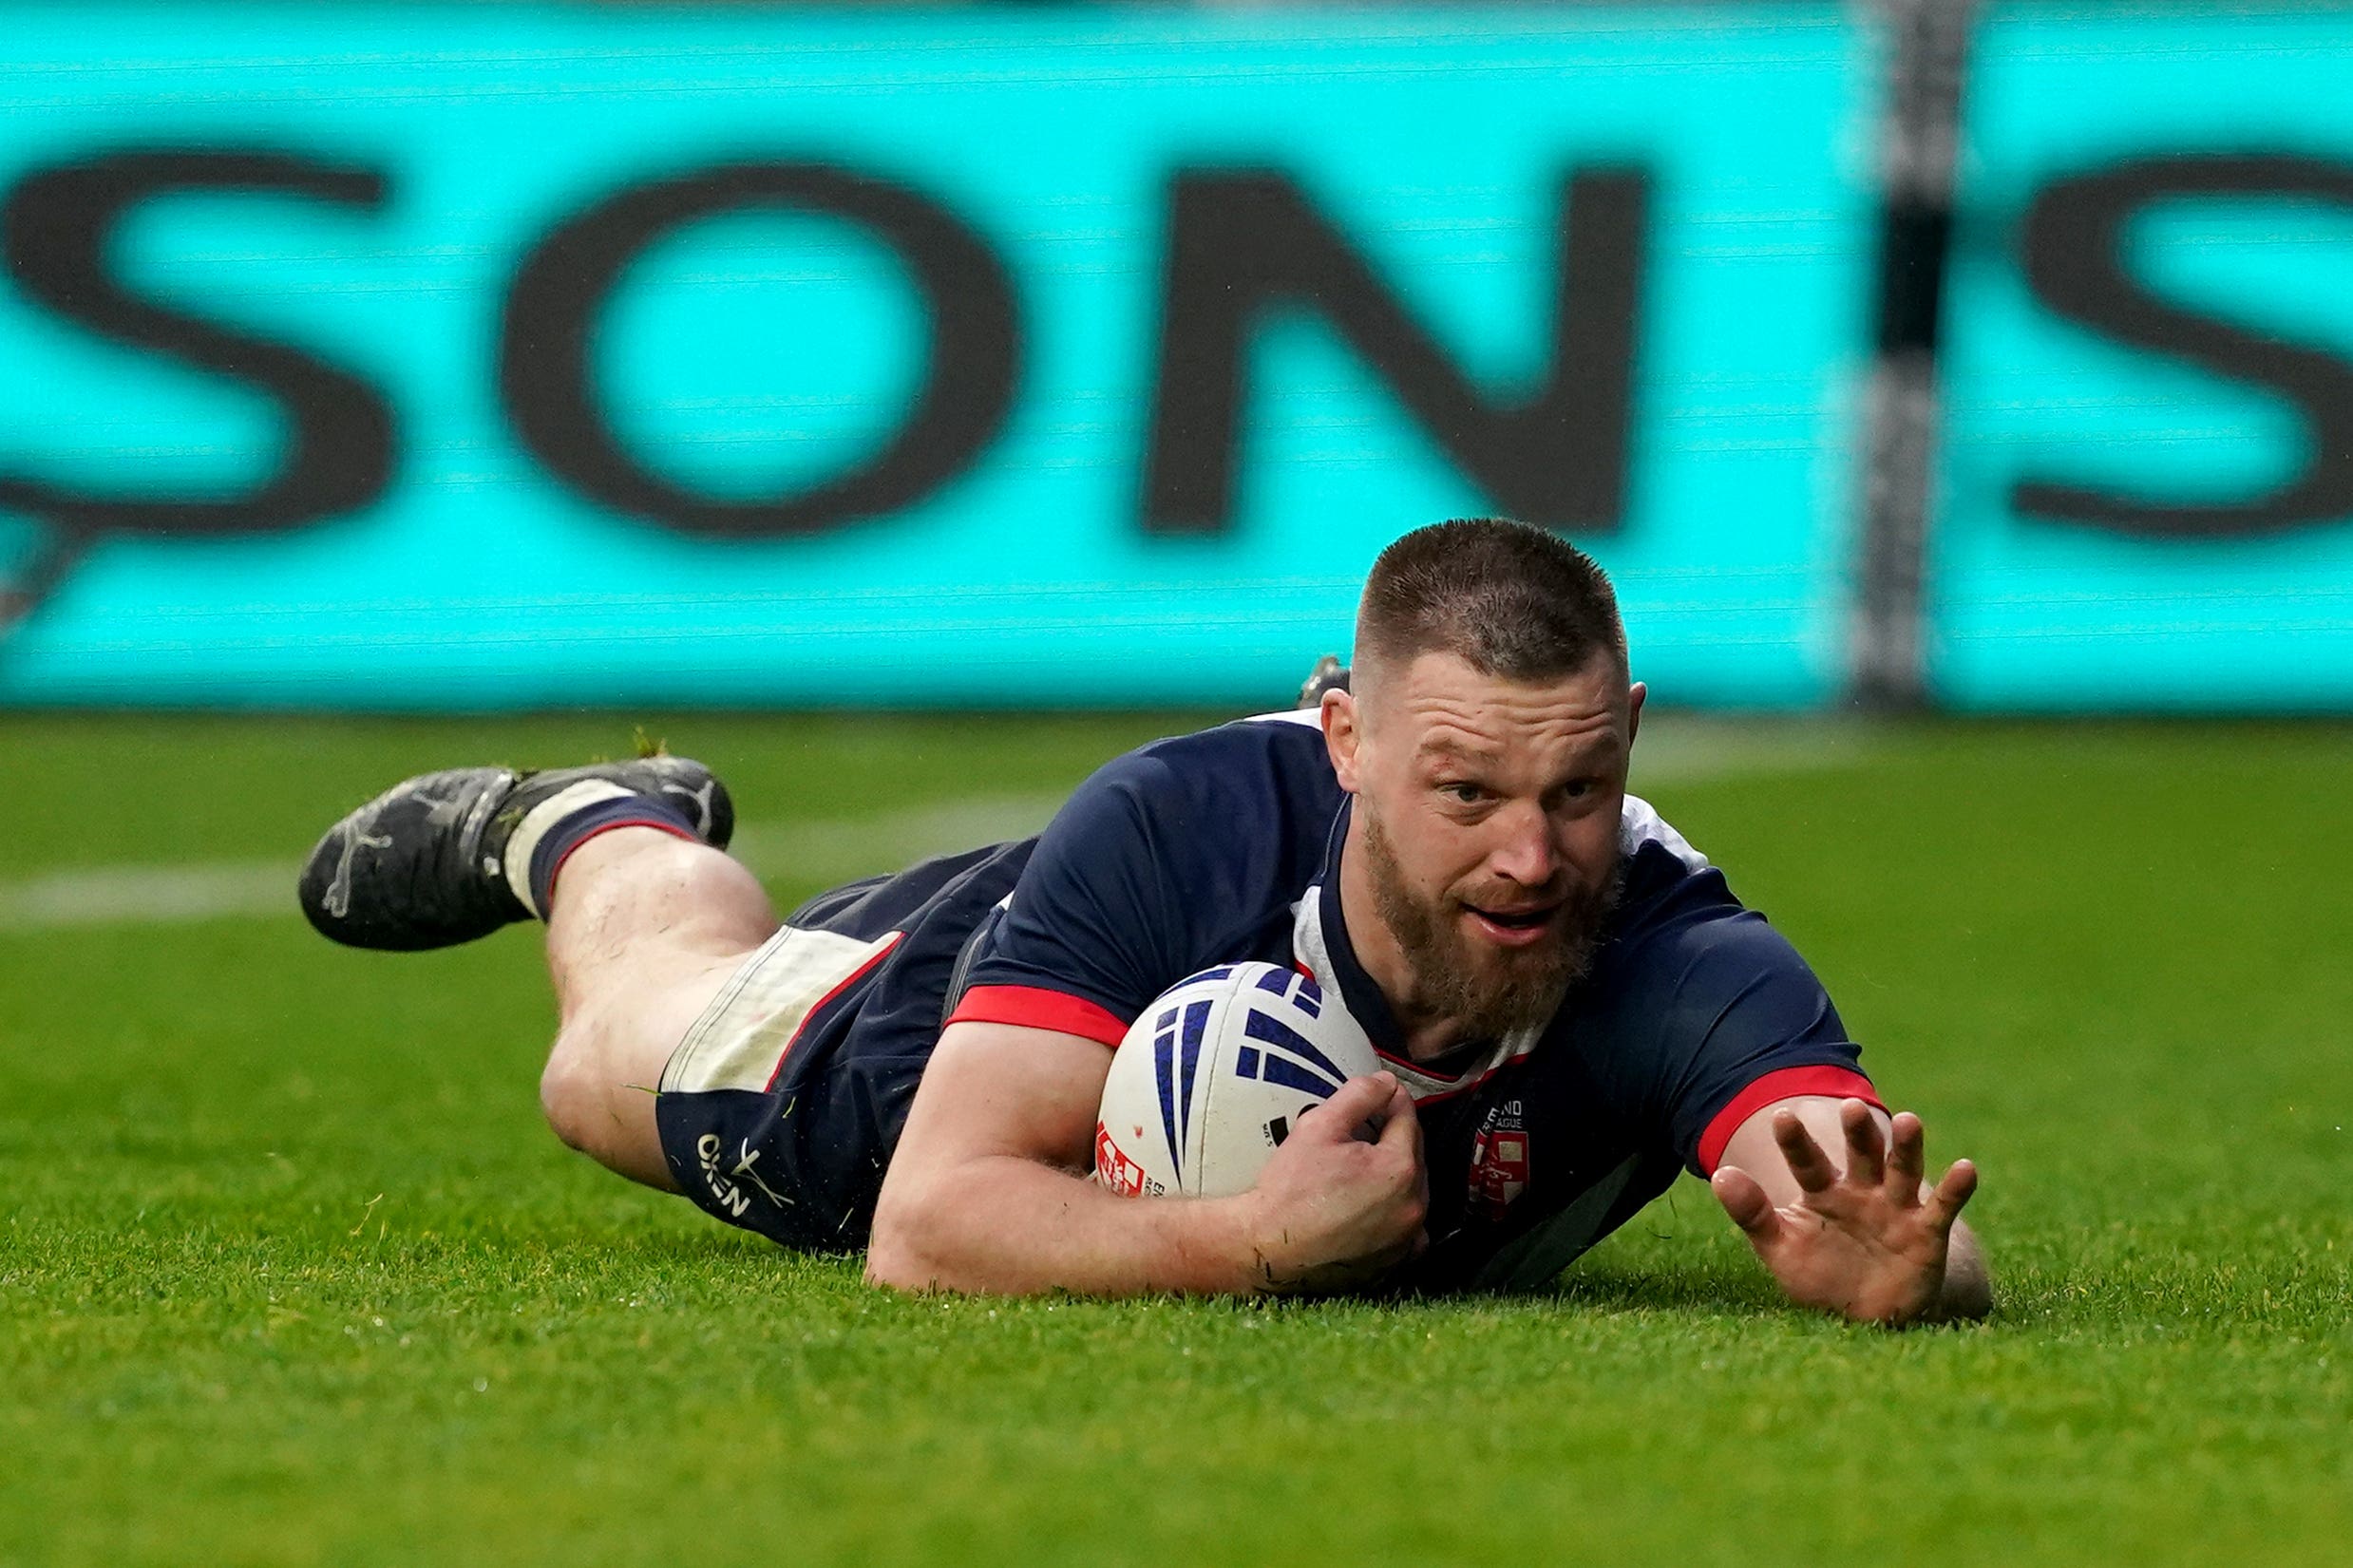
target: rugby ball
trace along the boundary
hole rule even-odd
[[[1220,1197],[1245,1192],[1302,1113],[1313,1109],[1349,1079],[1379,1070],[1379,1059],[1360,1026],[1308,976],[1272,964],[1249,962],[1213,968],[1188,977],[1161,995],[1131,1025],[1115,1051],[1104,1089],[1095,1140],[1095,1180],[1120,1194]]]

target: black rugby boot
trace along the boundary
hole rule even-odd
[[[706,843],[724,850],[734,828],[731,802],[723,784],[701,764],[661,753],[637,760],[542,771],[488,766],[446,770],[408,779],[368,803],[331,828],[311,854],[298,884],[302,911],[318,932],[344,945],[391,951],[424,950],[464,943],[537,914],[516,890],[506,863],[509,841],[531,810],[583,784],[602,784],[607,801],[641,801],[649,816],[666,824],[681,822]]]
[[[1351,670],[1335,655],[1327,654],[1319,658],[1303,684],[1296,706],[1300,710],[1319,708],[1323,693],[1328,690],[1350,690]]]

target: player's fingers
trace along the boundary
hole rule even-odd
[[[1850,1098],[1842,1102],[1839,1114],[1847,1147],[1847,1176],[1851,1182],[1873,1187],[1880,1185],[1885,1178],[1885,1151],[1877,1121],[1866,1102]]]
[[[1774,1139],[1800,1187],[1810,1194],[1818,1194],[1830,1188],[1835,1181],[1837,1171],[1794,1111],[1784,1109],[1775,1113],[1771,1125]]]
[[[1919,1117],[1908,1111],[1897,1113],[1892,1120],[1888,1163],[1888,1183],[1900,1200],[1907,1204],[1916,1202],[1925,1181],[1925,1129]]]
[[[1393,1089],[1383,1112],[1385,1118],[1378,1142],[1383,1148],[1406,1152],[1418,1168],[1421,1160],[1422,1137],[1414,1102],[1402,1084],[1384,1073],[1377,1076],[1389,1079]]]
[[[1928,1195],[1924,1205],[1939,1229],[1948,1229],[1973,1195],[1978,1185],[1978,1173],[1973,1163],[1965,1159],[1955,1163]]]
[[[1384,1071],[1348,1080],[1310,1114],[1300,1117],[1294,1136],[1310,1133],[1318,1141],[1336,1144],[1358,1136],[1358,1129],[1368,1124],[1379,1127],[1397,1084],[1394,1076]]]
[[[1711,1181],[1712,1191],[1733,1222],[1757,1246],[1765,1246],[1778,1236],[1781,1225],[1779,1217],[1761,1185],[1746,1172],[1730,1165],[1719,1167]]]

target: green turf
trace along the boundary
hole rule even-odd
[[[589,1168],[539,1128],[532,1087],[550,1011],[526,934],[440,955],[337,952],[285,917],[0,934],[0,1561],[10,1563],[2295,1563],[2344,1560],[2353,1533],[2353,962],[2352,729],[1940,726],[1756,737],[1668,721],[1679,757],[1752,756],[1766,771],[1659,777],[1649,792],[1826,973],[1884,1089],[1929,1119],[1932,1156],[1976,1155],[2000,1313],[1982,1329],[1888,1335],[1783,1311],[1699,1186],[1686,1182],[1542,1297],[1400,1306],[910,1301],[864,1289],[850,1263],[795,1259]],[[123,720],[0,717],[0,884],[86,864],[292,859],[331,817],[399,772],[494,753],[537,762],[627,746],[627,724]],[[1058,787],[1169,720],[697,719],[655,726],[724,765],[750,819],[843,818]]]

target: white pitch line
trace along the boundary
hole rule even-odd
[[[751,823],[739,828],[730,851],[763,877],[825,886],[901,868],[920,860],[1033,835],[1041,830],[1066,797],[1060,794],[977,797],[863,819]]]
[[[0,931],[140,923],[180,923],[233,916],[295,914],[294,889],[298,866],[273,862],[215,862],[175,865],[121,865],[65,871],[0,886]]]
[[[1867,726],[1828,718],[1761,720],[1674,714],[1642,724],[1634,751],[1629,785],[1637,794],[1655,788],[1754,777],[1798,775],[1857,765],[1878,749],[1878,732]]]
[[[0,933],[101,926],[178,924],[225,918],[294,916],[297,863],[247,861],[82,867],[0,884]],[[1064,799],[1056,794],[983,796],[868,817],[747,823],[738,829],[731,851],[764,877],[823,887],[897,869],[919,860],[1035,833]],[[1869,749],[1869,739],[1836,724],[1750,725],[1680,719],[1646,728],[1636,752],[1635,789],[1738,777],[1808,772],[1851,765]]]
[[[294,916],[298,862],[249,861],[82,867],[0,885],[0,932],[116,925],[171,924],[236,917]],[[1037,832],[1063,799],[1057,794],[977,798],[865,818],[745,824],[736,834],[732,853],[763,876],[825,886],[896,869],[915,860]]]

